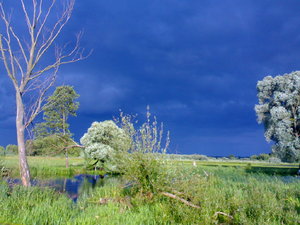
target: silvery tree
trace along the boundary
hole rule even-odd
[[[128,151],[130,147],[131,142],[130,137],[126,134],[124,130],[120,128],[111,120],[100,122],[93,122],[91,126],[88,130],[83,136],[80,140],[81,143],[84,147],[84,151],[86,158],[94,160],[93,166],[99,165],[102,169],[106,163],[112,161],[119,153],[121,154]],[[113,170],[115,165],[111,165],[111,170]]]
[[[258,118],[258,122],[264,124],[265,130],[265,137],[268,142],[272,141],[274,144],[272,148],[273,153],[283,161],[291,162],[300,160],[300,138],[299,140],[300,132],[300,70],[289,74],[279,75],[274,77],[270,76],[266,76],[263,80],[258,82],[257,85],[259,104],[254,107]]]
[[[74,62],[83,59],[82,50],[78,44],[80,35],[78,35],[77,40],[73,47],[66,45],[59,47],[55,44],[63,29],[70,19],[74,6],[75,0],[66,0],[62,1],[52,0],[33,0],[29,1],[21,0],[16,1],[6,1],[0,2],[0,17],[3,23],[0,27],[0,55],[5,71],[13,86],[15,91],[16,113],[16,127],[20,169],[22,184],[25,186],[30,186],[30,172],[26,157],[25,134],[26,130],[36,117],[42,110],[46,92],[54,83],[60,65]],[[22,11],[22,15],[12,14],[8,6],[10,4],[14,4],[14,12]],[[58,3],[64,3],[62,8],[58,7]]]

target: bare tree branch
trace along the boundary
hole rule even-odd
[[[29,116],[27,120],[26,118],[25,125],[25,127],[28,127],[39,113],[42,111],[42,105],[45,100],[45,95],[48,90],[54,83],[56,79],[57,74],[59,67],[56,67],[54,72],[53,73],[48,79],[48,80],[43,83],[46,84],[44,87],[42,85],[39,89],[39,94],[35,102],[32,106],[33,106],[31,112],[29,112]]]
[[[233,217],[233,216],[230,215],[223,212],[217,212],[213,215],[215,216],[222,215],[227,217],[231,219],[232,221]]]
[[[23,0],[21,0],[22,8],[25,15],[26,22],[28,27],[30,33],[31,24],[28,13],[28,10],[26,8]]]

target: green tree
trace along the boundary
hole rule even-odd
[[[289,74],[280,75],[275,77],[267,76],[263,80],[258,82],[257,85],[259,104],[254,107],[258,118],[258,122],[264,124],[265,130],[265,137],[268,142],[273,141],[274,143],[272,150],[275,155],[283,161],[291,162],[300,160],[300,82],[300,70]]]
[[[70,136],[69,125],[67,122],[69,116],[76,116],[76,112],[79,107],[79,102],[75,101],[79,96],[75,91],[72,86],[63,85],[65,86],[60,86],[56,88],[53,94],[48,98],[44,108],[43,118],[45,122],[38,124],[35,129],[35,133],[37,138],[55,134],[68,135]]]
[[[35,139],[30,146],[30,154],[34,154],[36,151],[34,146],[43,146],[43,150],[37,152],[37,154],[53,154],[53,152],[59,153],[64,150],[66,158],[66,169],[69,165],[68,159],[69,149],[75,149],[70,145],[77,145],[71,138],[71,133],[69,129],[69,125],[67,122],[69,116],[76,116],[76,112],[79,107],[79,102],[75,101],[79,96],[75,91],[73,87],[65,85],[57,87],[52,95],[47,98],[44,108],[43,118],[45,122],[40,123],[36,125],[34,129]],[[50,150],[46,153],[44,150]]]
[[[54,134],[45,137],[33,140],[27,140],[26,145],[27,151],[27,155],[33,156],[40,155],[52,156],[65,154],[66,152],[65,148],[67,147],[72,148],[72,151],[69,151],[69,155],[75,156],[79,156],[81,151],[80,148],[74,146],[74,143],[72,139],[68,137],[64,138],[63,137],[59,135]]]

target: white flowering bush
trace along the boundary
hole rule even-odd
[[[131,139],[131,143],[129,153],[125,155],[120,162],[121,167],[125,178],[126,178],[136,185],[131,190],[136,190],[141,193],[155,193],[165,188],[161,188],[166,184],[166,170],[167,172],[164,154],[167,150],[170,142],[169,133],[164,134],[163,124],[158,124],[156,117],[151,117],[149,105],[146,114],[146,121],[138,127],[136,127],[138,123],[135,116],[127,115],[120,113],[120,118],[114,120],[124,130]]]
[[[88,130],[83,136],[80,140],[81,144],[85,147],[84,152],[87,160],[94,160],[93,165],[102,167],[116,168],[111,165],[116,157],[120,154],[129,150],[131,144],[131,140],[124,130],[120,128],[111,120],[101,122],[94,122]]]
[[[300,70],[289,74],[280,75],[275,77],[267,76],[263,80],[258,82],[257,85],[259,104],[255,106],[255,109],[259,123],[263,123],[265,128],[265,137],[268,142],[273,141],[274,143],[272,150],[275,155],[283,161],[287,161],[291,162],[296,161],[300,161],[300,138],[299,140],[300,132]]]

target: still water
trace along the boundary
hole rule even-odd
[[[101,187],[108,184],[115,184],[117,185],[120,181],[120,177],[112,176],[104,175],[106,176],[93,175],[85,174],[81,174],[75,176],[71,178],[63,178],[41,179],[36,179],[32,180],[32,186],[48,187],[52,188],[58,192],[67,194],[75,203],[80,196],[88,195],[97,187]],[[20,179],[8,179],[7,182],[12,185],[21,184]]]

